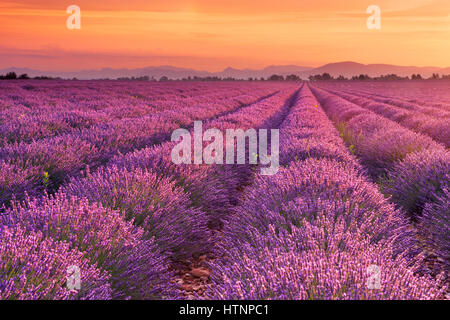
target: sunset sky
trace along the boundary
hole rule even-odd
[[[331,62],[344,61],[354,61],[364,63],[383,63],[404,65],[450,67],[450,0],[198,0],[0,0],[0,68],[13,67],[26,67],[44,70],[69,70],[111,68],[130,68],[161,65],[169,65],[213,71],[217,71],[229,66],[237,68],[260,68],[265,66],[290,64],[316,66]],[[381,7],[382,30],[369,30],[366,26],[366,8],[371,4]],[[67,7],[75,4],[81,8],[81,30],[70,30],[66,29]]]

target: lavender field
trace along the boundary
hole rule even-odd
[[[448,81],[339,81],[307,82],[269,81],[197,82],[16,80],[0,82],[0,299],[394,299],[449,299],[448,276],[450,265],[450,85]],[[279,129],[279,169],[275,175],[260,175],[259,164],[174,164],[171,158],[172,134],[178,127],[193,131],[194,121],[202,121],[204,129]],[[68,285],[74,273],[79,277],[77,287]]]

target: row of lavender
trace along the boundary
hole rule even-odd
[[[222,217],[236,202],[238,188],[245,178],[249,166],[243,165],[174,165],[171,160],[171,153],[174,143],[168,142],[155,147],[147,148],[114,157],[109,165],[132,170],[136,168],[151,169],[161,176],[175,180],[190,196],[192,201],[206,212],[211,218],[213,225],[221,224]],[[242,129],[268,127],[262,122],[267,121],[273,124],[283,113],[288,106],[294,89],[288,88],[269,98],[235,112],[212,119],[203,123],[203,129],[213,128],[222,129]],[[224,149],[227,143],[223,143]]]
[[[49,125],[52,130],[51,136],[61,134],[59,126],[64,127],[72,126],[73,131],[78,131],[83,128],[91,126],[83,122],[94,122],[99,125],[105,125],[109,122],[115,123],[119,119],[131,119],[168,110],[175,110],[201,104],[217,103],[224,99],[239,98],[246,98],[251,91],[246,88],[237,86],[233,89],[227,87],[221,88],[214,88],[213,86],[196,88],[196,91],[190,91],[188,87],[184,89],[188,94],[181,89],[167,87],[165,92],[158,91],[152,86],[147,86],[147,98],[139,93],[120,94],[120,100],[113,96],[108,99],[105,95],[110,94],[112,89],[102,83],[96,84],[99,88],[96,94],[90,93],[89,82],[84,84],[83,95],[74,90],[66,90],[55,85],[54,90],[64,90],[65,94],[60,99],[61,106],[54,106],[55,103],[50,103],[41,96],[37,96],[34,101],[18,101],[16,106],[13,102],[2,101],[10,107],[0,113],[2,119],[0,123],[2,132],[5,136],[12,135],[15,141],[23,141],[23,135],[10,127],[31,131],[26,134],[28,138],[35,140],[40,138],[40,134],[31,130],[36,127],[40,130],[46,130]],[[67,113],[73,111],[91,112],[87,120],[77,114],[61,121],[69,123],[53,123],[46,120],[44,116],[60,118],[64,118]],[[143,96],[146,100],[139,108],[145,108],[145,113],[139,112],[135,113],[134,107],[135,95]],[[270,93],[271,88],[267,87],[253,88],[257,91],[264,90]],[[86,97],[90,99],[89,104],[85,105],[82,100]],[[9,94],[3,93],[1,97],[3,101],[3,97]],[[182,97],[174,98],[175,93]],[[52,92],[43,91],[50,96]],[[71,93],[78,94],[75,99]],[[102,105],[109,105],[105,110]],[[131,91],[141,92],[135,88]],[[59,110],[65,114],[58,115]],[[33,116],[39,119],[28,119]],[[72,124],[72,120],[79,121]],[[91,94],[86,96],[86,92]]]
[[[282,160],[285,166],[275,176],[258,176],[245,192],[244,198],[233,214],[226,222],[222,247],[225,257],[212,263],[213,282],[208,291],[209,298],[228,299],[434,299],[441,294],[440,281],[416,274],[422,262],[421,255],[416,254],[417,243],[405,217],[386,201],[375,185],[371,183],[356,160],[347,150],[337,131],[330,122],[307,86],[305,86],[281,127],[281,150],[291,153]],[[373,282],[371,271],[380,271],[380,288]]]
[[[409,212],[413,221],[418,221],[418,228],[425,241],[425,250],[437,257],[436,272],[443,268],[448,274],[450,263],[450,240],[448,231],[450,227],[449,193],[450,175],[450,153],[446,147],[437,143],[427,136],[413,132],[396,123],[378,115],[368,110],[314,86],[312,90],[352,151],[360,158],[362,163],[369,171],[373,179],[377,180],[383,192],[391,197],[392,201],[400,207]]]
[[[450,111],[450,92],[448,82],[442,81],[374,81],[344,82],[339,81],[331,83],[321,83],[321,87],[324,87],[340,91],[355,91],[373,96],[382,99],[388,99],[401,104],[401,106],[415,107],[419,106],[424,109],[431,111],[433,108],[447,112]]]
[[[246,88],[246,92],[235,97],[223,98],[230,93],[225,93],[221,90],[217,90],[206,99],[201,95],[193,97],[181,104],[174,104],[169,108],[163,111],[134,118],[125,118],[97,124],[87,128],[83,128],[75,132],[62,134],[52,137],[43,138],[29,143],[25,142],[18,142],[6,144],[0,148],[0,184],[1,188],[0,197],[0,206],[8,203],[13,195],[19,199],[23,198],[25,192],[32,196],[41,194],[45,191],[53,192],[71,176],[79,175],[82,170],[86,170],[88,166],[95,167],[107,162],[110,158],[119,152],[125,152],[161,142],[170,138],[170,133],[178,127],[191,125],[194,120],[210,118],[236,110],[247,104],[266,98],[278,91],[277,85],[267,85],[254,88]]]
[[[178,288],[171,281],[170,263],[178,259],[188,258],[194,254],[211,250],[214,242],[208,223],[221,220],[229,201],[229,194],[236,191],[238,183],[233,181],[235,176],[234,169],[224,166],[174,166],[170,160],[171,142],[116,157],[105,167],[86,173],[84,177],[74,177],[53,196],[31,199],[23,203],[14,202],[1,216],[2,234],[0,242],[0,278],[1,298],[107,298],[163,299],[181,297]],[[207,126],[233,121],[240,126],[263,126],[268,118],[278,121],[287,111],[286,100],[292,95],[293,89],[284,88],[281,92],[272,96],[211,121]],[[77,294],[64,288],[66,269],[71,264],[80,266],[82,276],[82,290]],[[20,250],[8,244],[13,242],[22,243]]]
[[[170,87],[157,84],[147,85],[139,83],[126,83],[126,90],[123,83],[109,82],[70,82],[69,86],[62,82],[19,82],[4,82],[0,84],[0,131],[2,139],[0,145],[15,142],[29,142],[39,139],[77,131],[81,129],[125,118],[135,118],[162,111],[176,108],[182,105],[192,105],[199,102],[195,99],[201,96],[203,103],[245,94],[246,88],[237,86],[225,85],[214,87],[203,84],[197,85],[177,83]]]
[[[424,114],[436,118],[450,118],[450,111],[447,111],[441,108],[430,106],[425,105],[427,104],[420,104],[407,101],[396,98],[388,97],[384,97],[376,94],[358,91],[352,90],[346,92],[374,100],[375,101],[380,102],[394,106],[404,109],[423,113]]]
[[[328,91],[362,107],[372,111],[382,116],[394,121],[407,128],[415,132],[421,133],[429,136],[438,142],[443,144],[448,147],[450,146],[450,119],[444,117],[446,112],[444,111],[436,109],[436,115],[440,115],[440,118],[424,114],[420,111],[412,110],[411,108],[407,109],[381,102],[374,101],[373,99],[354,94],[350,94],[345,92],[333,90],[328,90]]]

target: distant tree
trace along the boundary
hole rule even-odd
[[[284,79],[285,78],[281,75],[275,75],[275,74],[271,76],[267,79],[270,81],[283,81]]]
[[[10,72],[6,74],[5,79],[17,79],[17,74],[14,72]]]
[[[290,74],[292,75],[287,75],[286,77],[286,81],[300,81],[301,79],[300,77],[294,74]]]
[[[328,73],[323,73],[322,76],[322,80],[326,81],[333,80],[333,77]]]
[[[354,76],[350,79],[354,81],[358,81],[371,80],[372,78],[366,74],[361,74],[358,76]]]
[[[18,79],[27,80],[25,79],[30,79],[28,75],[26,74],[22,74],[18,77]]]
[[[365,80],[369,80],[371,79],[370,76],[369,76],[366,74],[361,74],[358,78],[358,80],[364,81]]]
[[[411,78],[413,80],[421,80],[423,79],[421,75],[419,74],[413,74]]]
[[[41,76],[36,76],[32,79],[39,80],[64,80],[60,77],[56,77],[42,76]]]
[[[433,73],[431,77],[428,79],[437,80],[435,79],[440,79],[440,78],[439,74],[435,73]]]
[[[0,79],[8,80],[17,79],[17,76],[15,72],[10,72],[5,75],[0,75]]]
[[[122,81],[148,81],[150,80],[149,76],[134,77],[134,76],[132,77],[121,77],[117,78],[117,80]],[[152,80],[154,80],[153,77]]]
[[[336,80],[341,81],[342,81],[349,80],[342,75],[339,75],[337,79],[336,77]]]
[[[322,75],[318,74],[319,75],[313,75],[309,77],[309,80],[312,81],[329,81],[335,79],[328,73],[323,73]]]
[[[407,80],[410,78],[406,77],[401,77],[395,74],[389,74],[385,75],[382,75],[378,77],[375,77],[374,80]]]

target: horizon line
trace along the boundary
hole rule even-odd
[[[226,71],[224,70],[230,69],[242,71],[244,70],[259,71],[272,67],[285,67],[289,66],[294,67],[300,67],[314,69],[320,68],[328,65],[348,63],[352,63],[366,66],[381,65],[399,67],[429,68],[444,69],[450,68],[450,66],[443,67],[430,65],[423,66],[417,65],[401,65],[386,63],[376,62],[378,63],[363,63],[355,61],[348,60],[344,61],[329,62],[315,66],[296,64],[272,64],[259,68],[246,67],[242,68],[234,67],[230,65],[221,69],[214,71],[204,69],[165,64],[157,65],[144,65],[146,66],[132,68],[128,67],[107,67],[107,66],[89,69],[56,70],[40,69],[34,69],[33,67],[25,66],[16,66],[2,67],[1,70],[14,69],[29,69],[34,71],[51,72],[76,72],[91,71],[114,70],[128,70],[130,71],[138,69],[153,68],[162,68],[166,67],[189,70],[200,72],[216,73]]]

